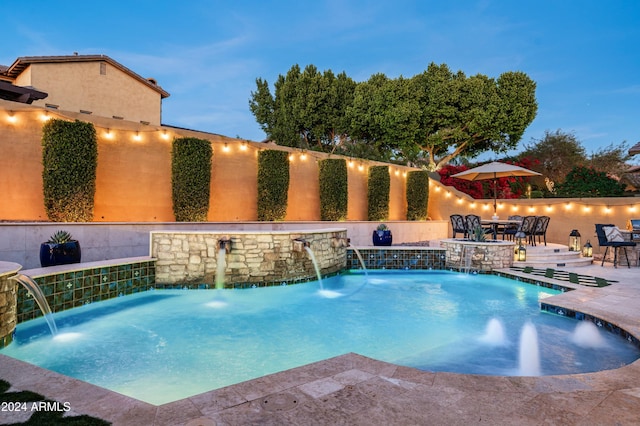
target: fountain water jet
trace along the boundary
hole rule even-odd
[[[49,327],[51,334],[55,336],[58,332],[56,324],[49,305],[42,291],[36,282],[31,278],[22,274],[18,274],[9,278],[10,279],[16,281],[22,285],[33,297],[41,311]]]
[[[519,375],[526,376],[540,376],[541,374],[538,341],[537,332],[535,327],[531,322],[527,322],[522,329],[520,338],[519,355]]]
[[[597,326],[593,323],[589,321],[581,321],[576,327],[571,337],[571,341],[577,345],[584,348],[601,348],[607,346]]]
[[[486,330],[484,335],[478,339],[482,342],[494,346],[506,346],[508,342],[502,322],[496,318],[491,318],[487,324]]]

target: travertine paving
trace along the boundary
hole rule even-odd
[[[426,372],[378,361],[355,354],[346,354],[338,357],[209,392],[160,406],[153,406],[83,382],[0,355],[0,377],[8,381],[17,389],[28,389],[60,402],[69,402],[73,414],[87,414],[110,421],[116,425],[238,425],[257,424],[290,425],[400,425],[415,424],[454,425],[484,424],[491,425],[640,425],[640,361],[616,370],[578,375],[536,377],[498,377]],[[616,284],[601,288],[585,287],[553,297],[555,304],[598,316],[625,329],[636,336],[640,336],[640,268],[614,268],[606,262],[604,268],[595,265],[574,269],[578,273],[618,280]],[[7,423],[15,421],[4,414],[0,412],[0,421]]]

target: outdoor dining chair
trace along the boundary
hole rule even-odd
[[[536,246],[533,232],[534,234],[537,218],[536,216],[525,216],[518,230],[520,232],[524,233],[525,236],[530,245]]]
[[[456,238],[457,233],[463,233],[463,238],[467,238],[467,230],[465,224],[465,220],[463,216],[458,214],[450,215],[450,219],[453,233],[453,238]]]
[[[482,227],[481,220],[480,216],[471,214],[465,216],[465,222],[467,234],[469,237],[475,234],[475,230],[479,227],[481,228],[484,234],[494,233],[493,227]]]
[[[625,241],[623,236],[620,233],[616,226],[612,224],[596,224],[595,227],[598,240],[600,247],[606,247],[601,266],[604,266],[604,262],[606,258],[609,248],[613,246],[614,254],[614,260],[613,262],[614,268],[617,268],[618,256],[618,249],[621,248],[624,250],[625,257],[627,261],[627,266],[630,268],[626,247],[635,247],[637,243],[630,241]]]
[[[538,238],[538,242],[541,243],[541,236],[544,240],[544,245],[547,246],[546,238],[546,234],[547,230],[550,220],[550,216],[538,216],[536,222],[535,227],[532,234],[532,237],[535,241],[536,235]]]

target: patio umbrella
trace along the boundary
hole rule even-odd
[[[494,216],[497,211],[497,193],[496,182],[498,178],[507,177],[523,177],[540,175],[540,173],[521,167],[514,165],[498,162],[491,162],[450,176],[470,181],[485,180],[493,179],[494,191]]]

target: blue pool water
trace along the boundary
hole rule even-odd
[[[322,283],[326,294],[319,292],[319,282],[288,286],[239,290],[158,290],[121,297],[55,314],[59,334],[53,338],[42,318],[18,324],[14,342],[1,353],[155,404],[161,404],[210,390],[346,353],[354,352],[381,360],[427,370],[498,375],[519,375],[519,336],[525,324],[533,323],[537,331],[541,374],[566,374],[616,368],[639,358],[638,349],[619,337],[603,331],[576,344],[573,337],[578,321],[541,312],[538,301],[558,292],[490,275],[470,275],[445,272],[395,272],[368,273],[352,273],[325,279]],[[498,338],[487,331],[487,325],[497,320],[503,325],[504,336]]]

